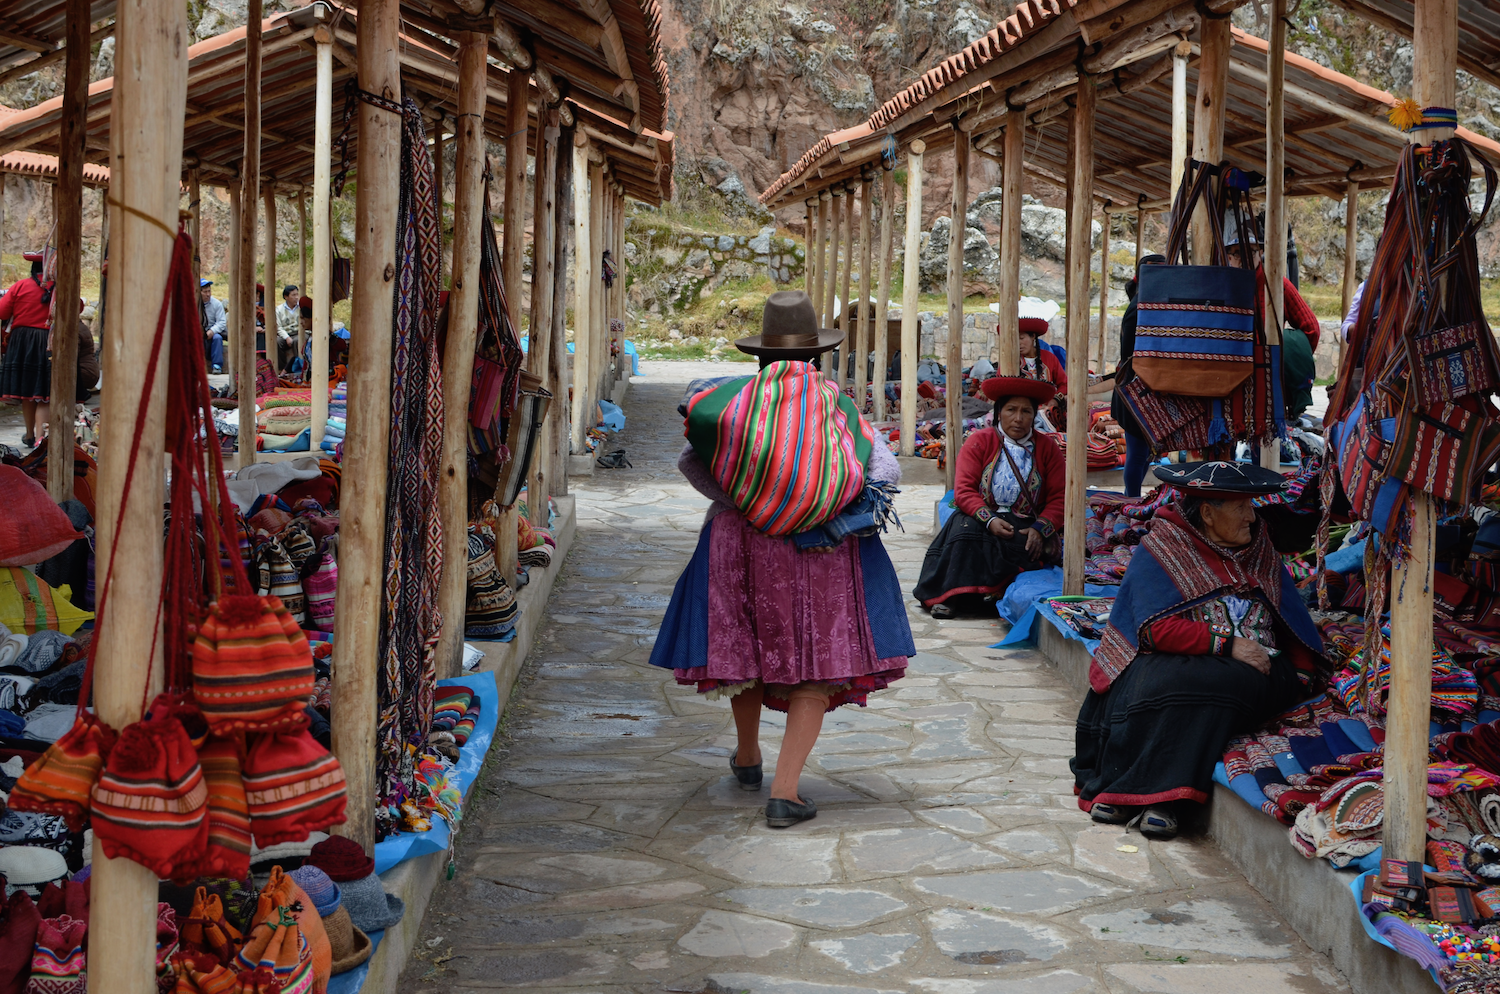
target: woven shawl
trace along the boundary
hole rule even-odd
[[[864,489],[864,467],[872,448],[874,433],[849,400],[808,361],[781,361],[770,364],[753,377],[734,380],[699,394],[688,402],[686,437],[711,474],[752,526],[768,535],[783,536],[805,531],[829,520]]]
[[[400,799],[415,790],[411,764],[403,762],[405,743],[426,741],[431,719],[436,678],[435,648],[441,624],[436,598],[443,566],[441,521],[437,513],[438,472],[442,459],[444,413],[437,333],[441,247],[433,164],[419,108],[410,98],[404,104],[401,157],[392,374],[392,411],[386,509],[385,597],[380,644],[377,779],[382,800]]]
[[[1140,633],[1156,620],[1181,614],[1197,605],[1228,594],[1255,595],[1266,603],[1283,629],[1312,651],[1320,666],[1325,666],[1321,639],[1262,521],[1254,529],[1250,546],[1228,553],[1210,544],[1182,515],[1178,504],[1160,508],[1150,530],[1133,555],[1124,576],[1099,648],[1094,653],[1089,675],[1092,689],[1103,694],[1137,656]]]

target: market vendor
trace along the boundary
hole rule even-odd
[[[1063,522],[1065,466],[1063,452],[1050,435],[1032,431],[1038,406],[1052,399],[1056,388],[1050,383],[1024,377],[996,377],[981,386],[986,397],[994,402],[994,428],[974,431],[963,444],[958,456],[954,494],[955,510],[927,551],[914,596],[937,618],[949,618],[960,611],[984,610],[984,601],[1001,596],[1020,572],[1043,568],[1060,562],[1060,533]]]
[[[1130,560],[1090,670],[1090,686],[1077,720],[1073,769],[1080,806],[1098,822],[1117,825],[1139,817],[1142,835],[1169,839],[1177,833],[1182,804],[1207,802],[1214,767],[1232,735],[1250,731],[1325,688],[1331,672],[1319,634],[1267,532],[1250,505],[1252,498],[1278,492],[1287,481],[1274,471],[1237,463],[1211,462],[1157,467],[1157,476],[1180,492],[1177,500],[1157,511],[1153,525]]]
[[[729,697],[738,742],[728,767],[743,790],[761,789],[763,758],[759,737],[763,705],[787,714],[765,813],[769,828],[783,828],[816,816],[815,800],[798,793],[800,775],[828,711],[842,704],[864,705],[868,694],[901,678],[915,649],[895,571],[876,531],[883,516],[877,507],[900,477],[899,465],[879,437],[812,362],[844,339],[838,330],[820,329],[812,299],[803,291],[782,291],[767,297],[761,334],[737,341],[737,347],[761,360],[757,376],[715,382],[686,401],[688,444],[677,464],[690,483],[712,502],[693,557],[675,588],[649,661],[712,699]]]
[[[7,325],[0,365],[0,400],[20,402],[24,423],[23,446],[29,449],[36,445],[37,409],[49,403],[51,392],[51,365],[49,336],[52,283],[43,279],[43,252],[27,252],[22,257],[32,265],[29,276],[19,281],[0,296],[0,325]]]

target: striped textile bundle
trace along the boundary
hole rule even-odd
[[[251,828],[245,787],[242,777],[240,758],[243,742],[241,736],[229,737],[209,736],[199,748],[198,755],[207,792],[207,845],[201,857],[179,871],[179,877],[222,877],[241,879],[248,875],[251,844]]]
[[[263,848],[280,843],[305,840],[311,831],[321,831],[345,820],[346,794],[345,777],[337,760],[313,740],[304,726],[292,731],[259,735],[252,739],[245,761],[243,777],[252,831],[257,845]]]
[[[474,695],[471,688],[460,686],[445,686],[437,688],[432,725],[432,731],[451,731],[463,717],[473,699]]]
[[[31,976],[25,988],[25,994],[84,994],[87,988],[85,973],[86,961],[82,946],[87,930],[87,921],[64,915],[42,920],[38,928],[31,961]]]
[[[481,704],[477,696],[469,703],[462,719],[452,729],[456,744],[461,747],[465,745],[468,739],[472,734],[480,714]]]
[[[489,526],[470,522],[468,530],[468,564],[465,627],[466,637],[482,639],[504,639],[514,631],[518,607],[512,588],[500,574],[495,561],[493,531]]]
[[[273,538],[259,543],[256,552],[258,572],[257,595],[276,597],[299,626],[306,620],[306,604],[300,574],[286,548],[279,539]]]
[[[129,858],[164,878],[176,877],[180,867],[204,851],[208,833],[207,808],[208,791],[196,750],[178,717],[169,713],[131,724],[122,731],[93,793],[91,815],[93,831],[108,858]]]
[[[26,768],[9,795],[8,805],[12,810],[62,817],[73,832],[82,831],[91,802],[92,790],[116,741],[116,733],[91,713],[84,712],[76,719],[73,727],[47,749],[39,759]]]
[[[319,629],[331,628],[334,620],[336,591],[338,578],[337,562],[330,536],[324,540],[320,563],[303,583],[307,604],[307,623]]]
[[[768,535],[783,536],[811,529],[835,517],[864,488],[864,469],[875,435],[851,402],[809,362],[778,360],[746,380],[734,380],[696,395],[688,403],[686,436],[715,479],[752,526]]]
[[[203,713],[218,735],[236,730],[269,731],[295,726],[302,721],[302,709],[313,688],[312,659],[306,636],[277,597],[231,596],[219,599],[201,624],[192,649],[194,693]]]

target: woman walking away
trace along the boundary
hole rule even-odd
[[[825,712],[844,704],[864,705],[868,694],[900,678],[915,650],[895,570],[880,540],[901,470],[850,400],[820,374],[813,360],[842,341],[842,332],[818,328],[813,303],[804,291],[771,294],[765,306],[762,334],[735,343],[762,361],[759,374],[710,385],[685,402],[688,444],[678,466],[693,486],[712,501],[695,553],[679,579],[652,653],[651,664],[672,669],[678,681],[713,699],[729,696],[738,740],[728,765],[742,788],[757,791],[764,782],[759,734],[762,705],[788,714],[766,812],[768,825],[779,829],[816,816],[815,801],[797,790],[802,769],[817,739]]]
[[[24,253],[23,258],[31,263],[31,274],[15,284],[0,297],[0,323],[9,322],[9,330],[3,356],[0,360],[0,400],[20,401],[25,427],[23,445],[29,449],[36,445],[37,407],[50,402],[51,380],[51,363],[48,342],[52,285],[42,281],[43,261],[42,252]]]

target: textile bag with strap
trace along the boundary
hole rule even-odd
[[[1500,454],[1500,424],[1489,404],[1470,395],[1453,402],[1442,402],[1424,407],[1405,406],[1398,417],[1388,467],[1393,476],[1417,490],[1454,504],[1468,504],[1476,493],[1481,476]]]
[[[342,301],[349,298],[352,285],[352,261],[341,256],[337,250],[337,239],[330,239],[332,254],[330,270],[330,303]]]
[[[1185,178],[1174,205],[1167,257],[1184,263],[1141,268],[1137,296],[1137,333],[1131,368],[1153,390],[1186,396],[1224,398],[1253,374],[1257,339],[1254,266],[1243,269],[1228,266],[1222,231],[1223,168],[1190,161],[1197,171],[1190,184]],[[1202,199],[1211,223],[1213,266],[1186,265],[1186,236],[1194,210]]]
[[[506,446],[511,458],[500,467],[496,492],[496,500],[500,507],[508,508],[514,505],[525,484],[537,449],[542,427],[553,394],[542,388],[540,376],[523,370],[520,375],[520,388],[519,399],[507,422]]]

